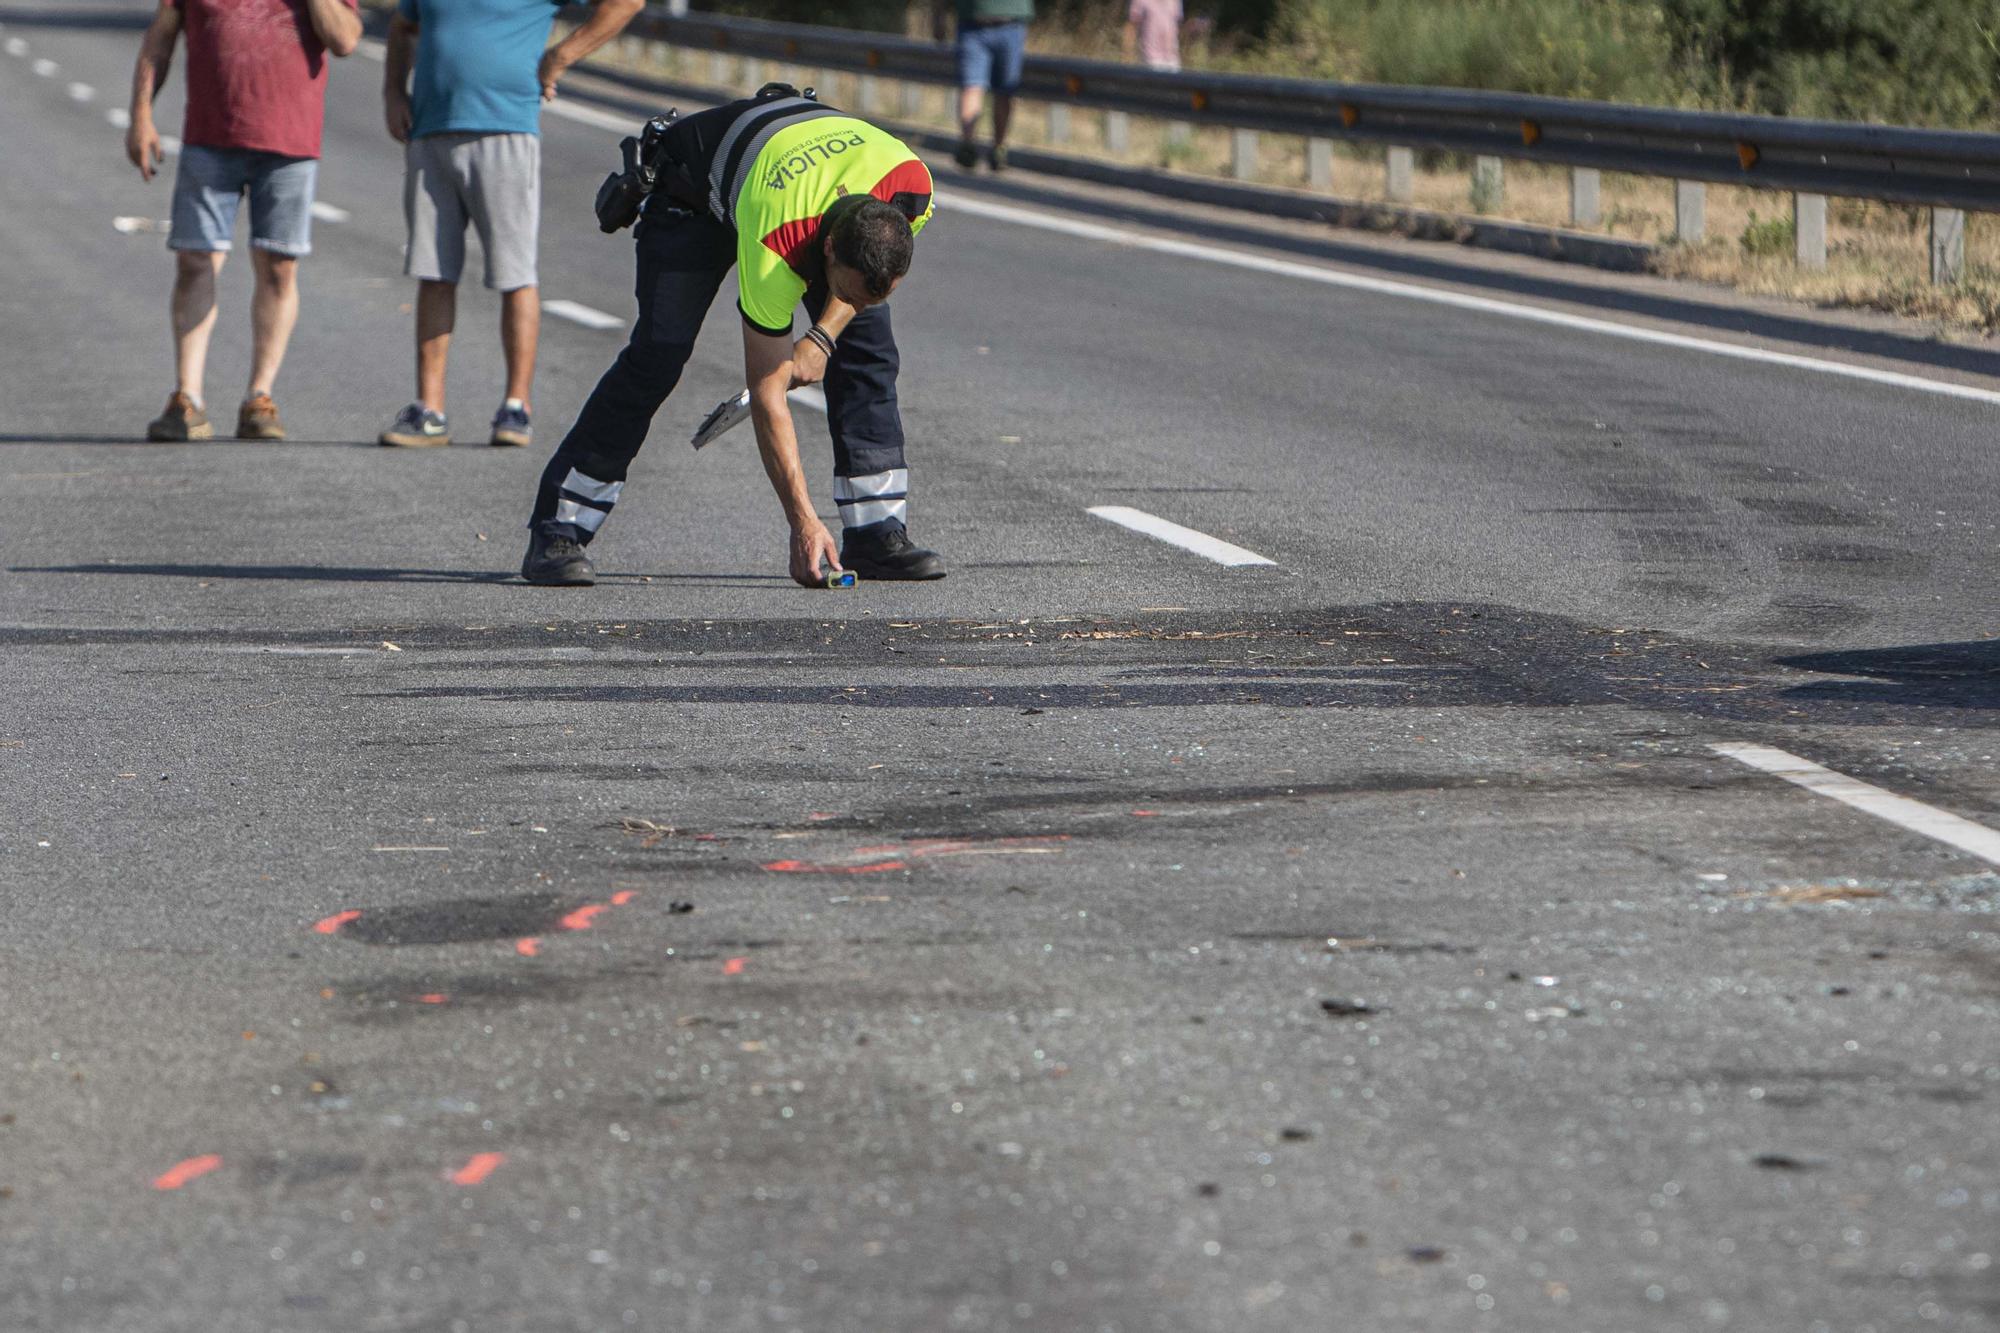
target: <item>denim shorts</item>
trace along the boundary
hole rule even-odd
[[[997,92],[1013,93],[1021,83],[1027,24],[1017,21],[979,26],[961,25],[957,39],[958,81],[961,88],[990,88]]]
[[[267,152],[185,145],[181,152],[172,205],[169,249],[229,252],[240,202],[247,191],[250,202],[252,247],[296,258],[310,253],[311,214],[318,160],[289,157]]]

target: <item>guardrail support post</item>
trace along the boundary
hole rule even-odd
[[[1955,284],[1963,279],[1965,265],[1964,240],[1965,214],[1959,209],[1932,208],[1930,215],[1930,274],[1932,283]]]
[[[1236,180],[1245,181],[1253,179],[1255,172],[1258,136],[1255,130],[1237,129],[1232,132],[1231,173]]]
[[[1105,114],[1103,131],[1106,150],[1115,155],[1123,155],[1129,151],[1130,137],[1130,117],[1128,113],[1108,110]]]
[[[1474,160],[1471,184],[1471,205],[1475,213],[1483,214],[1497,212],[1501,206],[1504,190],[1503,164],[1501,158],[1489,156],[1477,156]]]
[[[1595,226],[1601,222],[1601,174],[1598,169],[1577,167],[1571,170],[1570,219],[1572,225],[1580,227]]]
[[[712,85],[725,86],[732,83],[729,57],[719,52],[711,54],[709,61],[709,80]]]
[[[873,75],[863,75],[858,77],[857,98],[857,106],[864,115],[874,115],[878,113],[878,90],[879,80]]]
[[[1330,191],[1332,187],[1333,165],[1333,144],[1329,140],[1314,138],[1307,141],[1308,168],[1307,172],[1309,188],[1320,191]]]
[[[1067,145],[1070,138],[1070,108],[1064,103],[1048,103],[1047,108],[1047,124],[1046,129],[1048,142],[1053,146]]]
[[[1675,218],[1676,240],[1686,244],[1699,243],[1705,236],[1705,187],[1703,183],[1691,181],[1675,181]]]
[[[1386,197],[1392,202],[1403,204],[1412,203],[1414,198],[1414,152],[1411,148],[1390,146],[1386,154]]]
[[[1793,199],[1796,261],[1801,267],[1814,270],[1825,269],[1827,260],[1827,197],[1819,194],[1795,193]]]
[[[915,119],[922,114],[922,99],[923,89],[922,85],[913,81],[906,81],[900,84],[899,102],[900,112],[905,119]]]

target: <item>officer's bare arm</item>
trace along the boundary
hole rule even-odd
[[[790,338],[763,333],[746,322],[743,327],[746,383],[751,394],[751,419],[764,469],[785,512],[791,533],[788,567],[793,578],[806,587],[819,584],[821,563],[840,570],[837,545],[814,511],[800,462],[794,425],[786,396],[795,381]]]

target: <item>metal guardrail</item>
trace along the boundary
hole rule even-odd
[[[2000,212],[2000,133],[1935,130],[1670,109],[1479,91],[1350,84],[1205,71],[1164,72],[1104,61],[1035,55],[1026,60],[1020,97],[1049,104],[1102,110],[1114,120],[1136,115],[1236,131],[1235,172],[1249,177],[1257,131],[1306,139],[1310,180],[1317,189],[1330,186],[1333,143],[1345,141],[1388,146],[1388,197],[1406,205],[1412,198],[1413,149],[1435,150],[1475,157],[1474,192],[1497,200],[1500,159],[1511,158],[1572,167],[1572,222],[1596,224],[1599,170],[1676,180],[1676,233],[1684,240],[1700,239],[1704,226],[1701,181],[1793,193],[1796,257],[1814,268],[1825,264],[1827,196],[1866,199],[1931,208],[1931,277],[1948,282],[1964,275],[1964,210]],[[630,26],[628,36],[726,57],[843,71],[897,82],[951,86],[957,81],[952,47],[885,34],[670,11],[656,4]]]
[[[1665,109],[1500,93],[1337,83],[1200,71],[1171,73],[1101,61],[1034,55],[1027,58],[1021,97],[1223,127],[1514,158],[1637,174],[1980,211],[2000,211],[2000,135]],[[956,83],[955,59],[951,48],[883,34],[744,19],[650,12],[633,23],[632,35],[697,49],[933,84]]]

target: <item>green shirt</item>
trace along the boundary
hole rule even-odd
[[[1034,0],[957,0],[957,16],[960,26],[1007,21],[1031,21],[1034,16]]]

